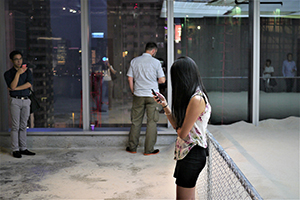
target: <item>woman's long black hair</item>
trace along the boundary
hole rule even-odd
[[[187,57],[180,57],[172,64],[170,72],[171,76],[172,92],[172,111],[177,123],[177,128],[181,127],[184,120],[187,107],[190,100],[193,94],[195,93],[198,86],[202,92],[203,91],[208,98],[207,93],[201,79],[200,73],[197,64],[191,58]]]

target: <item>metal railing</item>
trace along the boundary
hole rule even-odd
[[[197,182],[197,192],[200,199],[217,200],[240,200],[244,199],[261,200],[263,199],[247,179],[230,157],[212,135],[212,134],[207,131],[207,135],[209,148],[209,155],[207,158],[207,162],[206,166],[202,171]]]

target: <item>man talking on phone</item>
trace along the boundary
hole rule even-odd
[[[31,102],[29,98],[30,91],[29,89],[32,84],[32,74],[30,70],[28,70],[27,65],[23,63],[23,56],[21,52],[17,51],[12,51],[9,56],[13,65],[13,67],[4,73],[4,77],[8,88],[11,99],[10,100],[10,108],[12,124],[11,133],[11,147],[13,152],[12,155],[16,158],[20,158],[24,155],[34,155],[36,154],[28,150],[26,145],[27,135],[27,122],[30,115],[30,106]]]
[[[128,147],[126,149],[127,152],[132,153],[136,153],[139,142],[140,133],[143,119],[146,110],[147,113],[147,125],[145,142],[144,151],[144,155],[153,155],[159,153],[159,149],[154,149],[157,137],[157,128],[156,126],[159,119],[159,111],[157,107],[157,104],[153,98],[151,89],[157,92],[159,91],[158,84],[165,83],[165,77],[160,61],[154,57],[156,54],[158,49],[156,43],[152,42],[146,43],[145,52],[140,56],[135,58],[131,61],[129,69],[127,73],[129,85],[133,96],[132,108],[131,113],[131,119],[132,123],[129,135]]]

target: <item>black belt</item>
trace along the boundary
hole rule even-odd
[[[22,99],[29,99],[29,97],[27,96],[21,97],[23,96],[10,96],[13,98],[20,99],[24,100]]]

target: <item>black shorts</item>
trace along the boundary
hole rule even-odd
[[[179,186],[186,188],[191,188],[195,187],[198,177],[200,173],[204,167],[206,163],[206,149],[197,145],[190,150],[190,152],[181,160],[177,160],[177,161],[173,177],[176,178],[176,185]]]

